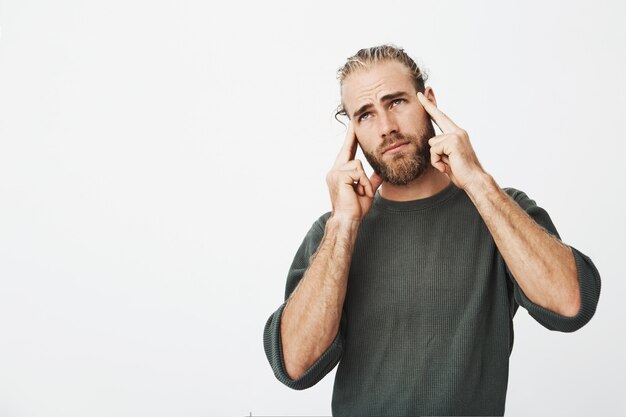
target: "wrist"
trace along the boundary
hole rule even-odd
[[[491,175],[483,171],[474,176],[470,182],[468,182],[464,188],[465,192],[469,195],[472,200],[474,200],[482,195],[487,194],[498,188],[497,184]]]
[[[327,227],[331,227],[339,230],[352,232],[356,232],[360,225],[361,221],[350,216],[337,213],[333,212],[329,218],[327,222]]]

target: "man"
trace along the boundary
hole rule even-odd
[[[285,302],[268,319],[264,333],[265,352],[277,378],[292,389],[305,389],[315,384],[338,363],[331,406],[334,415],[374,416],[435,415],[504,415],[509,359],[513,344],[513,318],[520,304],[541,324],[552,331],[573,332],[588,322],[595,312],[600,292],[600,277],[591,260],[576,249],[563,244],[547,212],[520,190],[500,188],[479,162],[466,133],[438,108],[433,90],[425,86],[422,71],[402,49],[387,45],[360,50],[339,71],[342,105],[339,111],[350,119],[345,142],[326,178],[333,209],[314,222],[297,252],[287,276]],[[375,173],[367,178],[360,160],[354,159],[358,142]],[[432,121],[443,133],[436,136]]]

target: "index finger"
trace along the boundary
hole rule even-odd
[[[337,156],[334,166],[336,168],[343,165],[351,160],[353,160],[356,154],[357,145],[356,136],[354,131],[354,127],[352,121],[349,121],[348,127],[343,145]]]
[[[443,133],[450,133],[455,131],[460,128],[444,113],[436,106],[432,102],[427,99],[423,93],[419,92],[417,94],[419,100],[432,119]]]

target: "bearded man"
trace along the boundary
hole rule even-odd
[[[584,326],[594,315],[602,286],[597,269],[586,255],[562,242],[547,212],[520,190],[500,187],[481,165],[471,145],[469,135],[438,108],[432,87],[426,87],[423,72],[403,50],[390,44],[359,50],[339,71],[342,104],[337,112],[350,118],[345,141],[326,179],[333,210],[316,219],[300,246],[287,275],[285,302],[269,317],[264,330],[264,349],[277,379],[292,389],[305,389],[317,383],[338,364],[332,398],[333,416],[504,415],[510,355],[513,347],[513,318],[520,305],[545,328],[570,333]],[[367,177],[361,161],[354,159],[358,143],[375,173]],[[442,130],[436,135],[433,122]]]

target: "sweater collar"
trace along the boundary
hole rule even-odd
[[[373,205],[382,209],[392,211],[413,211],[425,209],[433,206],[446,200],[456,194],[460,189],[450,180],[450,184],[445,188],[439,192],[431,196],[421,199],[406,201],[394,201],[383,198],[380,194],[380,190],[377,190],[374,199]]]

